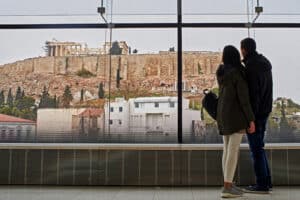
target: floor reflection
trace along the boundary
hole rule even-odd
[[[216,200],[220,199],[220,187],[207,187],[209,188],[201,187],[85,187],[87,186],[79,187],[73,187],[69,186],[62,187],[48,186],[44,187],[34,186],[0,186],[0,200],[15,200],[19,199],[28,200],[69,200],[67,199],[78,200],[84,199],[91,200],[157,200]],[[267,195],[246,194],[242,197],[236,199],[245,200],[296,200],[300,199],[300,187],[275,187],[272,193]]]

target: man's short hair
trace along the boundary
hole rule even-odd
[[[256,51],[256,43],[254,39],[250,38],[246,38],[242,40],[241,43],[241,48],[245,49],[248,53],[251,53]]]

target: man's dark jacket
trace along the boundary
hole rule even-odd
[[[269,116],[270,112],[272,111],[273,95],[273,90],[272,71],[272,66],[268,59],[262,55],[255,52],[250,54],[245,57],[243,61],[245,65],[246,69],[246,78],[248,83],[250,99],[251,105],[256,119],[264,118]]]

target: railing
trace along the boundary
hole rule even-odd
[[[201,150],[211,150],[215,151],[223,150],[223,144],[123,144],[113,143],[107,144],[103,143],[99,144],[74,143],[56,143],[58,144],[50,143],[47,144],[43,143],[0,143],[0,149],[29,149],[52,150],[56,150],[60,149],[65,150],[84,150],[82,149],[89,150],[142,150],[140,151],[149,150],[173,150],[171,151],[178,150],[188,151]],[[269,143],[265,145],[265,150],[300,150],[300,143]],[[241,144],[240,147],[241,150],[249,150],[248,144]]]

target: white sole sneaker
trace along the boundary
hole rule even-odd
[[[228,193],[221,193],[221,198],[236,198],[244,196],[242,195]]]

